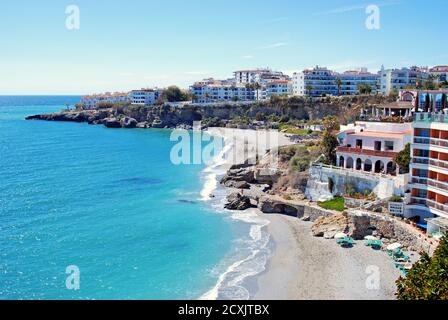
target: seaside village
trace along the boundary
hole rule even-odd
[[[307,177],[303,192],[306,198],[296,199],[293,194],[282,196],[272,191],[256,197],[255,205],[264,213],[283,213],[314,222],[313,232],[318,236],[323,236],[349,248],[356,239],[375,249],[387,251],[396,267],[405,274],[411,268],[413,261],[406,251],[433,253],[448,228],[448,108],[447,104],[448,84],[448,66],[416,67],[397,69],[382,69],[377,73],[371,73],[365,68],[339,73],[317,66],[289,76],[279,71],[264,69],[235,71],[233,78],[223,80],[205,79],[191,85],[186,101],[163,101],[171,106],[181,108],[192,106],[212,108],[225,104],[242,107],[266,101],[274,103],[284,97],[299,97],[309,104],[331,98],[338,99],[345,97],[392,97],[392,99],[379,99],[377,103],[366,103],[357,109],[352,121],[332,128],[336,143],[332,162],[313,159],[306,167]],[[136,90],[126,93],[108,93],[82,97],[81,107],[88,110],[98,108],[101,103],[128,103],[139,106],[151,106],[159,104],[164,89],[153,88]],[[276,127],[305,145],[324,139],[325,123],[320,119],[307,119]],[[247,168],[240,167],[230,171],[223,183],[243,190],[256,180],[256,173],[247,180]],[[235,194],[227,208],[244,209],[255,203],[249,192]],[[296,168],[301,166],[300,159],[295,159]]]

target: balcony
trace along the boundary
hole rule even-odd
[[[448,140],[444,139],[433,138],[425,137],[415,137],[414,139],[414,143],[417,144],[429,145],[434,146],[446,148],[448,148]]]
[[[381,151],[365,149],[358,148],[344,147],[338,147],[336,152],[345,153],[349,153],[359,155],[373,156],[377,157],[390,158],[394,158],[398,153],[390,151]]]
[[[448,123],[448,115],[444,114],[426,113],[418,113],[414,115],[414,121],[418,123],[430,123],[434,122],[443,123]]]
[[[435,209],[443,212],[448,213],[448,205],[446,204],[441,204],[433,200],[429,199],[427,199],[427,204],[430,208],[434,208]]]
[[[433,179],[429,179],[428,177],[427,181],[427,185],[441,190],[445,192],[447,192],[448,190],[448,182],[440,181]]]

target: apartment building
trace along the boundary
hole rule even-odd
[[[448,221],[448,108],[443,110],[437,107],[437,104],[433,104],[427,112],[416,112],[414,116],[413,129],[413,138],[411,150],[412,163],[411,164],[411,198],[406,211],[406,217],[410,218],[415,217],[419,217],[421,221],[427,220],[428,224],[428,231],[436,229],[438,224],[443,220]],[[431,92],[431,95],[447,97],[448,90],[436,92]],[[416,91],[420,95],[425,95],[429,93],[424,91]],[[416,99],[417,102],[422,99]],[[446,101],[442,105],[446,105]]]
[[[436,66],[434,67],[429,69],[429,74],[433,76],[435,79],[437,83],[447,82],[448,80],[448,66]]]
[[[213,103],[231,101],[237,102],[238,101],[256,101],[259,96],[256,89],[248,85],[238,84],[233,84],[223,83],[219,81],[212,81],[214,82],[203,83],[196,83],[190,87],[190,91],[193,95],[193,103]]]
[[[412,123],[369,122],[360,122],[341,127],[341,132],[337,135],[340,145],[336,150],[337,156],[337,166],[347,169],[355,170],[367,173],[386,174],[394,176],[398,174],[400,169],[394,161],[396,155],[405,148],[406,144],[410,143],[412,139]]]
[[[279,71],[274,71],[270,69],[266,68],[267,69],[244,70],[234,71],[234,80],[236,84],[257,84],[264,86],[273,81],[287,81],[291,80],[289,76],[284,74]]]
[[[287,96],[291,95],[292,93],[292,83],[291,81],[283,80],[276,80],[278,81],[273,81],[266,85],[266,98],[269,98],[274,95]]]
[[[81,97],[81,105],[82,103],[84,109],[89,110],[96,109],[100,103],[108,102],[111,103],[126,103],[131,102],[130,98],[129,93],[125,93],[117,92],[114,93],[106,92],[107,93],[89,95]]]
[[[333,95],[337,95],[338,91],[338,88],[336,84],[336,77],[334,73],[326,68],[317,66],[313,69],[308,69],[303,71],[299,73],[294,73],[293,78],[293,94],[297,96],[314,96]]]
[[[416,86],[428,80],[429,76],[429,70],[425,68],[414,67],[409,68],[395,69],[391,69],[385,70],[383,66],[380,72],[380,92],[385,95],[389,95],[392,91],[398,91],[405,88],[409,86]]]
[[[336,83],[339,95],[355,95],[360,93],[360,87],[362,86],[370,88],[370,93],[374,94],[378,93],[379,85],[379,74],[370,73],[366,68],[362,68],[358,70],[353,70],[342,73],[335,74],[336,78]],[[340,80],[340,84],[338,87],[338,78]]]
[[[154,105],[163,92],[163,91],[164,90],[155,88],[153,89],[147,89],[143,88],[139,90],[132,90],[130,93],[131,104],[136,105],[147,106]]]

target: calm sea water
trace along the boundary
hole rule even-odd
[[[80,97],[0,97],[0,299],[196,299],[215,286],[221,274],[242,250],[237,248],[238,243],[244,243],[243,234],[249,234],[248,229],[206,203],[199,201],[204,182],[202,178],[203,166],[175,166],[169,161],[170,151],[174,143],[169,140],[170,132],[165,130],[117,130],[83,124],[34,121],[25,121],[24,116],[60,110],[64,105],[78,102]],[[66,288],[66,266],[75,265],[80,269],[80,291],[71,291]]]

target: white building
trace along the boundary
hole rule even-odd
[[[96,109],[99,105],[101,103],[107,103],[105,102],[114,103],[127,103],[131,102],[131,100],[129,96],[129,93],[123,93],[117,92],[113,93],[107,92],[106,93],[89,95],[81,97],[81,105],[82,103],[84,109],[89,110]]]
[[[132,90],[130,93],[131,104],[136,105],[147,106],[155,104],[156,102],[163,92],[163,90],[155,88],[156,89],[148,89]]]
[[[412,178],[410,186],[411,192],[411,199],[405,214],[406,218],[419,217],[421,222],[428,221],[428,233],[440,231],[441,227],[441,222],[445,227],[445,231],[448,230],[448,118],[448,109],[441,110],[440,105],[447,105],[448,101],[441,103],[436,103],[438,97],[442,97],[447,100],[448,90],[430,91],[416,91],[407,93],[414,95],[413,103],[418,112],[415,112],[413,126],[413,139],[411,147],[411,154],[412,160],[410,169]],[[433,103],[429,106],[429,110],[422,110],[417,102],[423,99],[416,96],[422,96],[427,94],[432,96],[431,100]]]
[[[448,81],[448,66],[436,66],[428,70],[430,74],[430,75],[434,76],[437,82],[439,83]]]
[[[337,166],[344,168],[370,173],[397,175],[398,169],[394,161],[395,156],[404,149],[406,145],[412,141],[412,123],[367,122],[357,122],[347,126],[342,126],[338,138],[340,145],[337,149]]]
[[[414,66],[410,68],[394,69],[385,70],[383,66],[380,72],[380,92],[385,95],[389,95],[393,91],[398,91],[405,88],[409,86],[415,86],[423,82],[428,80],[429,76],[427,69]]]
[[[293,78],[293,94],[297,96],[312,96],[333,95],[337,95],[337,87],[335,82],[336,78],[333,72],[325,68],[317,66],[315,68],[310,70],[308,69],[303,71],[299,73],[294,73]]]
[[[376,94],[378,92],[379,82],[379,74],[375,74],[368,72],[367,68],[363,68],[359,70],[347,71],[343,73],[339,74],[335,74],[336,78],[341,80],[340,88],[336,83],[338,89],[339,95],[355,95],[360,93],[359,86],[365,86],[370,88],[372,94]]]
[[[358,70],[347,71],[343,73],[337,73],[322,67],[317,66],[311,70],[305,70],[299,73],[294,73],[293,78],[293,94],[297,96],[349,95],[359,94],[359,86],[362,85],[369,86],[373,94],[378,93],[379,75],[377,74],[369,73],[367,69],[363,68]]]
[[[292,94],[292,82],[287,80],[277,80],[269,83],[266,87],[266,98],[269,98],[274,95],[284,96],[288,96]]]
[[[248,85],[238,84],[231,84],[223,83],[219,81],[213,81],[215,82],[203,83],[196,83],[190,87],[190,91],[193,95],[193,103],[213,103],[231,101],[256,101],[258,96],[257,91],[252,87]]]
[[[236,84],[260,84],[262,87],[273,81],[280,80],[290,80],[290,76],[286,75],[279,71],[275,71],[265,68],[267,69],[244,70],[234,71],[234,77]]]

